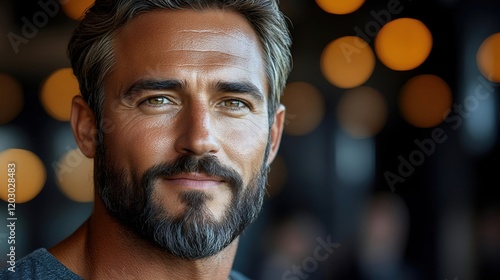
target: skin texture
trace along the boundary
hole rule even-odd
[[[202,12],[189,10],[177,11],[162,10],[142,14],[125,25],[114,37],[115,64],[105,83],[105,98],[103,106],[103,119],[112,126],[106,131],[104,144],[110,161],[132,175],[140,177],[150,166],[172,161],[181,155],[215,155],[223,165],[231,167],[239,173],[245,187],[260,169],[263,163],[270,164],[276,155],[281,137],[284,119],[284,107],[280,107],[275,115],[273,126],[269,128],[267,106],[269,95],[259,40],[254,30],[243,16],[229,11],[210,10]],[[174,258],[129,232],[108,213],[98,195],[96,195],[93,213],[87,222],[71,236],[50,250],[63,264],[85,279],[201,279],[227,279],[237,248],[237,239],[216,255],[198,260],[183,260]],[[219,220],[228,208],[232,194],[227,183],[219,178],[196,173],[191,173],[163,179],[155,186],[154,193],[165,212],[178,217],[189,207],[179,200],[179,194],[187,190],[205,192],[210,198],[206,203],[212,219]],[[87,157],[94,158],[96,151],[96,125],[93,112],[81,97],[74,97],[71,122],[79,148]],[[268,159],[263,156],[269,140],[271,145]]]

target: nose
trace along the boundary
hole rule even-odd
[[[214,154],[219,151],[220,147],[215,135],[215,129],[212,120],[211,114],[209,109],[202,106],[191,106],[188,108],[183,108],[183,112],[178,120],[179,133],[175,143],[175,148],[178,153],[199,156],[206,154]]]

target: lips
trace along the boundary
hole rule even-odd
[[[189,173],[185,174],[179,174],[163,178],[169,185],[181,187],[185,188],[202,189],[208,189],[222,184],[225,182],[222,178],[199,173]]]

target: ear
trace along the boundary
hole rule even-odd
[[[96,146],[96,134],[97,130],[94,113],[82,96],[78,95],[72,98],[71,120],[70,120],[73,132],[78,146],[82,153],[89,158],[93,158],[95,156]]]
[[[285,109],[284,105],[280,104],[276,112],[272,126],[270,130],[270,149],[267,161],[267,165],[270,165],[276,156],[280,145],[285,119]]]

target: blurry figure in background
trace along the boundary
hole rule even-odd
[[[360,219],[357,233],[345,240],[341,240],[342,246],[329,260],[327,275],[326,279],[373,280],[409,280],[424,279],[405,258],[405,254],[409,230],[409,213],[405,203],[398,195],[383,192],[374,194],[367,200]]]
[[[359,246],[358,250],[359,266],[361,279],[370,280],[386,280],[415,279],[406,262],[404,256],[407,242],[409,226],[409,215],[407,207],[403,200],[396,195],[392,194],[376,194],[368,204],[362,221],[361,221]]]
[[[314,216],[305,212],[300,212],[289,216],[282,220],[276,223],[275,227],[270,228],[267,242],[264,242],[265,246],[264,253],[266,257],[261,265],[261,273],[258,280],[281,279],[307,279],[311,280],[318,279],[324,279],[324,268],[321,261],[315,260],[319,267],[313,271],[309,272],[309,267],[303,268],[304,261],[309,258],[314,258],[315,249],[318,245],[317,239],[320,238],[326,239],[325,229],[321,222]],[[310,260],[310,265],[313,269],[313,260]],[[328,252],[322,252],[322,256],[326,256]]]
[[[482,211],[478,218],[477,235],[478,252],[477,259],[477,279],[488,280],[498,279],[500,275],[500,206],[490,206]]]

